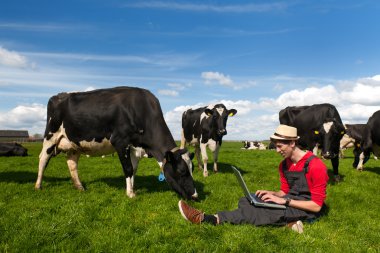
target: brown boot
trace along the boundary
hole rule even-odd
[[[186,204],[184,201],[180,200],[178,203],[180,213],[185,219],[195,224],[200,224],[202,221],[204,217],[204,213]]]

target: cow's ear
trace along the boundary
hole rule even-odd
[[[228,116],[232,117],[233,116],[237,113],[237,110],[235,109],[232,109],[228,110]]]
[[[212,116],[213,115],[213,111],[207,108],[205,110],[205,114],[208,116]]]

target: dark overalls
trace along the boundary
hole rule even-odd
[[[231,211],[226,211],[218,212],[218,215],[220,223],[227,222],[233,224],[240,224],[247,223],[259,226],[260,225],[283,225],[289,222],[300,220],[315,219],[319,214],[297,209],[292,207],[288,207],[285,209],[279,209],[264,207],[256,207],[249,202],[245,196],[239,200],[238,209]],[[310,156],[307,160],[302,171],[288,171],[285,159],[282,163],[282,170],[290,188],[289,192],[285,197],[297,200],[311,200],[311,194],[307,183],[306,174],[309,169],[309,162],[316,156]]]

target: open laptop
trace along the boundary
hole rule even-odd
[[[277,204],[273,202],[266,202],[254,194],[251,194],[247,187],[245,182],[240,172],[236,167],[232,166],[231,166],[238,181],[246,197],[249,201],[252,204],[259,207],[267,207],[281,209],[286,209],[286,206],[284,205]]]

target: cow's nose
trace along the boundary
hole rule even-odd
[[[324,159],[330,159],[331,157],[331,156],[330,152],[325,152],[327,153],[323,153],[322,156]]]
[[[196,188],[194,194],[190,197],[193,199],[197,199],[198,198],[198,194],[196,190]]]
[[[228,132],[224,129],[220,129],[222,130],[219,130],[219,134],[222,135],[226,135],[227,133]]]

